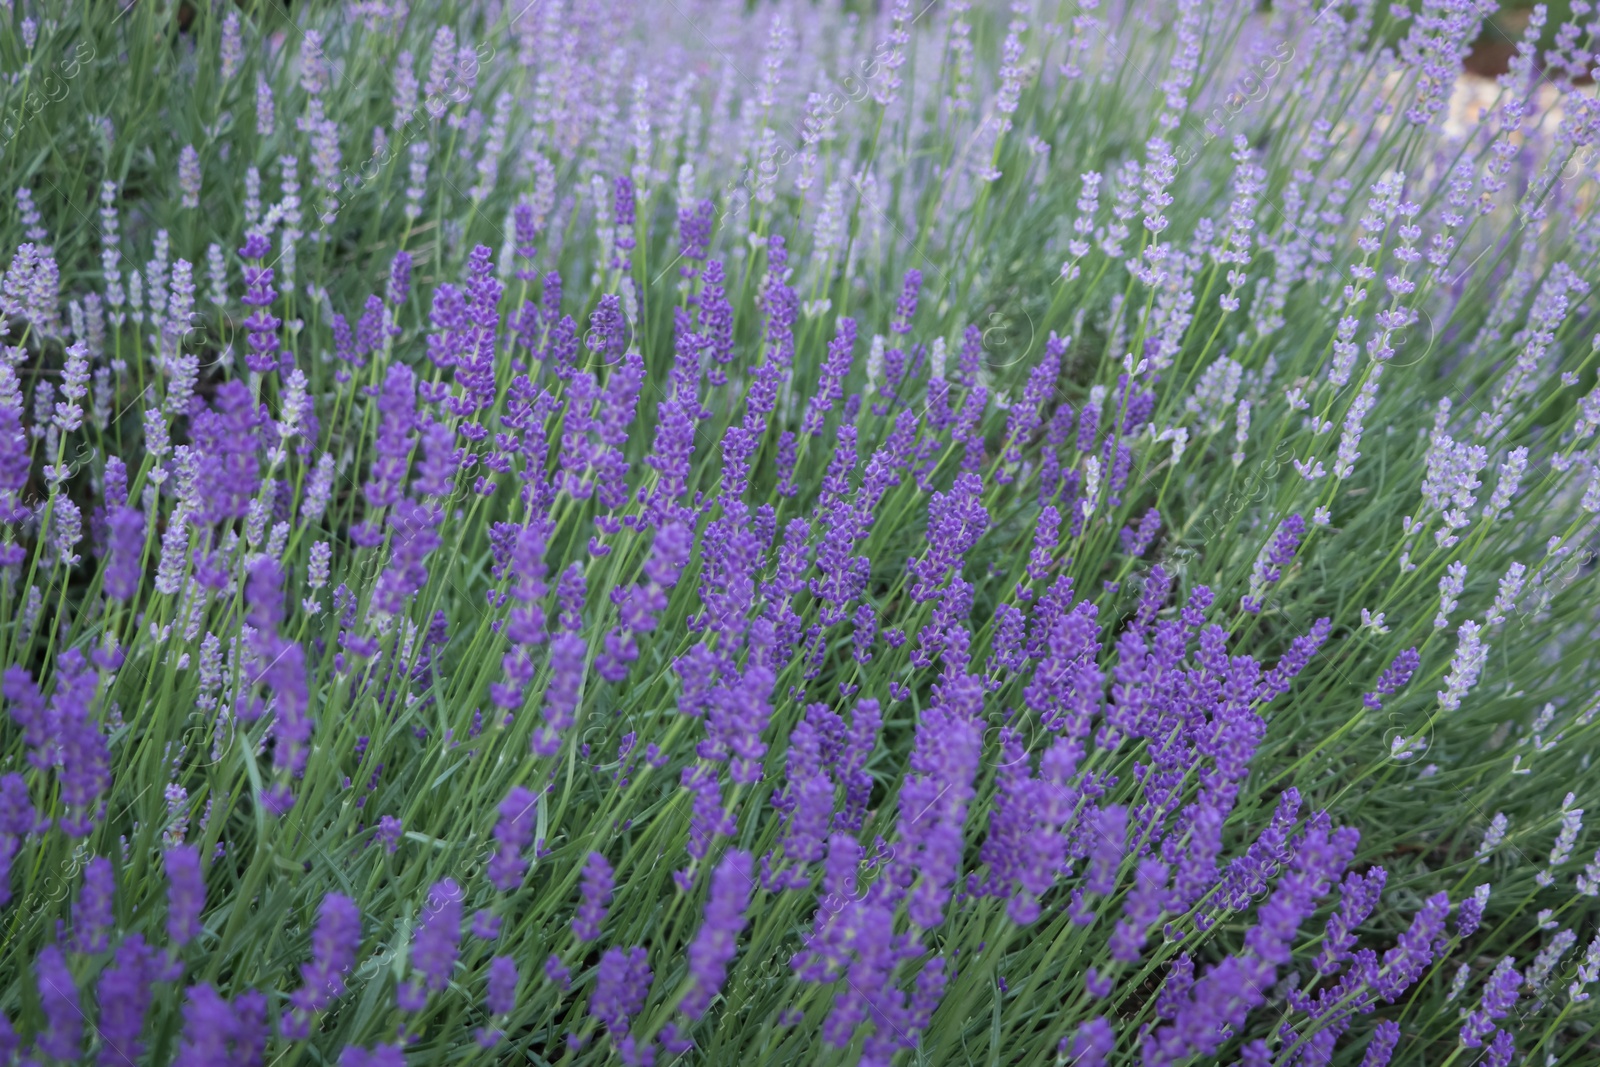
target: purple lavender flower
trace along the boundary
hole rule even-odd
[[[1270,700],[1287,692],[1289,688],[1289,683],[1307,664],[1329,635],[1332,625],[1330,617],[1323,617],[1314,621],[1308,633],[1294,639],[1277,664],[1263,677],[1257,690],[1257,699]]]
[[[600,852],[590,852],[580,880],[582,899],[571,925],[575,935],[582,941],[590,941],[599,937],[601,925],[612,897],[613,883],[613,870]]]
[[[104,857],[95,857],[86,865],[83,884],[73,908],[73,949],[85,953],[104,952],[109,946],[109,932],[114,923],[114,874],[110,861]]]
[[[205,884],[198,850],[191,846],[181,845],[167,850],[165,854],[165,866],[168,884],[168,907],[167,934],[176,945],[183,946],[202,932],[201,915],[205,905]]]
[[[442,508],[427,506],[410,499],[398,501],[390,513],[388,523],[393,535],[389,563],[378,579],[372,597],[372,610],[392,615],[401,614],[410,599],[422,591],[430,576],[425,560],[442,542],[437,529],[444,517]]]
[[[405,1067],[405,1057],[403,1048],[397,1044],[379,1044],[369,1050],[356,1046],[347,1046],[340,1055],[339,1067]]]
[[[1464,1047],[1473,1048],[1481,1047],[1484,1038],[1495,1032],[1495,1022],[1508,1014],[1518,999],[1518,990],[1523,980],[1522,974],[1516,970],[1514,957],[1503,957],[1485,983],[1479,1007],[1468,1015],[1459,1032],[1459,1040]]]
[[[892,332],[903,335],[911,331],[911,321],[917,310],[919,292],[923,278],[921,270],[910,269],[904,277],[902,290],[898,299],[891,327]]]
[[[199,208],[202,178],[200,157],[193,145],[187,144],[180,151],[178,162],[177,180],[181,195],[181,207],[188,209]]]
[[[552,757],[559,751],[563,732],[572,726],[582,684],[587,654],[587,643],[579,634],[570,631],[559,634],[551,641],[550,650],[551,681],[547,689],[542,725],[531,741],[534,754]]]
[[[1377,710],[1381,708],[1381,698],[1403,689],[1420,665],[1420,656],[1417,648],[1410,648],[1398,654],[1390,666],[1381,673],[1374,691],[1364,694],[1363,701],[1367,708]]]
[[[45,1016],[46,1026],[36,1039],[36,1050],[47,1056],[67,1062],[76,1062],[80,1056],[85,1018],[79,1006],[79,993],[61,950],[52,943],[41,950],[35,964],[39,999]]]
[[[247,580],[246,599],[249,606],[248,621],[256,628],[253,643],[259,666],[253,679],[269,687],[275,698],[273,725],[275,767],[295,777],[304,772],[313,725],[307,713],[311,696],[307,687],[304,651],[299,644],[280,637],[276,631],[283,618],[283,571],[270,557],[261,557],[251,569]]]
[[[1400,1026],[1394,1020],[1383,1020],[1376,1026],[1361,1063],[1361,1067],[1387,1067],[1400,1035]]]
[[[733,820],[723,811],[720,787],[715,771],[699,764],[691,764],[681,771],[680,782],[692,795],[689,839],[686,849],[692,859],[703,859],[710,851],[717,838],[731,834],[734,828]]]
[[[362,314],[358,320],[354,335],[349,337],[348,327],[345,331],[348,338],[349,360],[355,367],[364,367],[368,355],[377,355],[381,354],[393,329],[389,321],[389,313],[380,297],[375,293],[367,297]],[[330,324],[337,327],[340,321],[336,316]]]
[[[1445,938],[1445,920],[1450,907],[1448,895],[1442,892],[1427,899],[1410,926],[1400,937],[1396,946],[1383,955],[1381,965],[1373,964],[1367,980],[1376,995],[1391,1004],[1420,976],[1442,946]]]
[[[96,1025],[102,1044],[98,1059],[99,1067],[112,1067],[138,1061],[145,1048],[140,1039],[146,1015],[152,1002],[155,983],[165,970],[158,955],[139,934],[131,934],[119,946],[110,965],[101,974],[96,993],[100,1011]]]
[[[233,1010],[226,1000],[209,983],[198,983],[188,988],[183,1009],[184,1025],[174,1063],[175,1067],[214,1067],[218,1064],[230,1062],[228,1042],[236,1034],[237,1026]]]
[[[294,1007],[308,1013],[320,1011],[345,992],[344,975],[354,964],[361,940],[360,913],[355,903],[341,894],[328,893],[322,901],[312,943],[313,959],[301,967],[302,987],[290,998]]]
[[[589,1002],[589,1011],[604,1024],[625,1060],[632,1057],[633,1043],[629,1030],[631,1018],[643,1007],[651,983],[652,973],[648,963],[647,950],[642,947],[627,949],[612,947],[603,954],[598,965],[595,988]]]
[[[982,685],[976,679],[968,678],[946,688],[944,702],[924,711],[916,733],[909,772],[900,791],[897,832],[900,843],[893,862],[909,877],[914,871],[918,876],[906,908],[913,922],[927,929],[941,924],[954,880],[959,871],[967,807],[974,795],[973,781],[981,751],[981,727],[970,715],[971,690]]]
[[[873,777],[866,767],[876,748],[882,721],[881,706],[878,700],[865,698],[858,701],[851,721],[849,735],[836,763],[836,773],[845,788],[844,803],[834,817],[834,829],[857,832],[861,829],[874,783]]]
[[[786,758],[787,788],[773,801],[785,817],[784,853],[807,863],[823,859],[824,843],[833,815],[834,790],[832,781],[824,769],[823,731],[836,722],[839,731],[843,729],[843,722],[823,704],[809,706],[806,715],[791,731]]]
[[[403,1010],[417,1011],[425,1001],[426,991],[440,992],[447,987],[457,959],[461,930],[463,893],[455,882],[447,878],[430,887],[427,904],[415,934],[411,961],[420,978],[409,987],[401,990],[401,1006]]]
[[[1110,1054],[1115,1049],[1115,1035],[1109,1020],[1104,1016],[1098,1016],[1082,1023],[1072,1038],[1062,1038],[1060,1051],[1069,1054],[1071,1058],[1067,1061],[1077,1067],[1104,1067]]]
[[[917,579],[911,593],[913,599],[922,602],[934,599],[950,571],[977,542],[988,527],[989,517],[981,502],[983,490],[981,478],[973,474],[964,473],[957,476],[953,488],[947,493],[934,492],[930,505],[930,516],[927,534],[928,548],[924,556],[907,566]]]
[[[379,415],[371,477],[364,487],[368,507],[377,508],[392,505],[398,501],[403,490],[406,472],[413,446],[413,432],[416,427],[415,375],[408,366],[397,362],[389,366],[377,405]]]
[[[635,197],[633,183],[627,175],[619,175],[614,179],[613,216],[616,232],[615,240],[616,256],[612,266],[626,273],[630,268],[630,254],[636,243],[634,232],[635,220]]]
[[[1329,920],[1323,946],[1316,960],[1317,970],[1323,974],[1334,974],[1340,963],[1351,958],[1351,949],[1356,940],[1355,929],[1373,912],[1388,876],[1384,868],[1375,866],[1364,875],[1348,874],[1340,886],[1341,903]]]
[[[470,928],[473,936],[490,942],[499,938],[503,921],[502,917],[486,909],[480,909],[474,912]]]
[[[26,781],[20,774],[12,773],[0,777],[0,907],[11,900],[10,871],[13,860],[20,845],[20,838],[37,828],[39,820],[30,798]],[[92,895],[80,894],[80,900],[96,900]],[[97,904],[95,915],[89,916],[96,920],[101,918]],[[86,872],[86,891],[90,882],[90,872]],[[103,925],[110,926],[110,920],[108,915]],[[8,683],[6,697],[11,699]]]
[[[1477,886],[1472,896],[1461,901],[1458,912],[1456,935],[1460,940],[1469,937],[1479,929],[1490,892],[1490,887],[1487,883]]]
[[[510,957],[498,956],[491,959],[488,970],[487,989],[485,1003],[491,1014],[507,1014],[514,1010],[519,979],[516,961]]]
[[[7,405],[0,405],[0,521],[17,522],[27,517],[30,509],[18,502],[18,494],[27,486],[31,465],[27,434],[22,425],[20,411]]]
[[[1143,556],[1160,528],[1161,517],[1157,509],[1151,508],[1142,517],[1137,528],[1124,527],[1120,536],[1124,552],[1135,558]]]
[[[714,871],[703,923],[687,950],[688,965],[692,987],[680,1003],[680,1010],[690,1019],[700,1019],[724,983],[728,966],[737,951],[737,937],[744,928],[753,885],[750,853],[730,849]]]
[[[609,365],[616,363],[625,352],[628,339],[627,321],[622,311],[620,296],[605,293],[600,299],[595,311],[591,315],[589,332],[586,336],[587,347],[598,356],[602,363]]]
[[[260,263],[270,251],[270,244],[266,236],[257,232],[251,232],[239,252],[241,259],[252,261],[244,266],[244,277],[247,290],[241,302],[255,310],[243,321],[248,334],[249,351],[246,357],[247,368],[254,373],[266,374],[279,367],[277,329],[283,324],[268,310],[278,295],[272,287],[274,270]]]
[[[1515,1052],[1515,1041],[1511,1032],[1502,1028],[1496,1032],[1483,1062],[1486,1067],[1509,1067]]]
[[[1140,861],[1135,875],[1133,887],[1124,901],[1124,919],[1117,924],[1108,942],[1108,949],[1112,959],[1127,963],[1137,962],[1150,926],[1159,919],[1169,900],[1167,885],[1169,871],[1168,866],[1152,857]]]
[[[557,955],[552,954],[546,959],[543,968],[546,978],[564,992],[570,989],[570,971]]]
[[[713,385],[724,385],[727,380],[726,368],[733,360],[733,309],[725,294],[723,283],[725,279],[723,265],[720,260],[712,259],[707,262],[702,274],[702,285],[699,301],[698,325],[708,340],[712,363],[708,376]]]
[[[842,317],[838,321],[835,337],[829,344],[821,369],[818,385],[811,395],[801,426],[801,432],[816,438],[822,434],[826,415],[836,403],[844,398],[843,384],[851,369],[852,353],[856,340],[856,324],[853,318]]]
[[[380,818],[376,833],[377,839],[383,842],[386,851],[392,854],[396,851],[403,836],[403,825],[401,820],[389,815],[385,815]]]
[[[1255,563],[1250,582],[1250,591],[1241,601],[1242,609],[1253,614],[1260,612],[1262,605],[1261,598],[1268,587],[1280,580],[1283,567],[1292,562],[1296,551],[1306,530],[1306,524],[1298,514],[1293,514],[1281,522],[1271,543]]]
[[[678,212],[679,240],[679,257],[685,261],[679,268],[680,278],[694,279],[700,273],[698,264],[704,261],[708,253],[716,211],[714,202],[708,199],[701,199],[693,209],[681,206]]]
[[[1023,448],[1035,435],[1043,424],[1045,406],[1053,397],[1059,376],[1061,360],[1066,352],[1067,342],[1052,332],[1046,343],[1043,357],[1029,374],[1020,400],[1012,405],[1008,413],[1003,457],[1007,466],[997,473],[997,481],[1008,482],[1015,477],[1013,467],[1022,462]]]
[[[204,522],[221,523],[248,515],[251,502],[259,489],[258,436],[261,416],[250,396],[249,388],[241,381],[229,380],[218,386],[211,405],[191,418],[191,434],[203,461],[199,467],[199,516]]]
[[[489,864],[488,876],[491,884],[501,891],[509,892],[519,887],[526,873],[527,863],[522,857],[523,852],[532,841],[535,830],[534,819],[537,806],[537,796],[524,787],[514,785],[498,808],[499,818],[493,835],[500,848]]]
[[[390,305],[396,308],[403,306],[409,299],[413,261],[410,254],[402,250],[397,252],[391,264],[390,274],[386,294]]]
[[[107,595],[120,602],[127,602],[135,596],[142,578],[141,557],[144,546],[147,526],[145,515],[137,509],[125,505],[113,507],[108,515],[107,532],[108,557],[104,573],[104,584]]]
[[[0,691],[10,705],[11,716],[23,729],[31,764],[43,771],[55,766],[65,812],[56,823],[70,837],[86,837],[104,808],[103,793],[110,785],[110,756],[105,737],[90,710],[99,679],[79,650],[70,648],[58,658],[56,688],[47,705],[26,670],[17,666],[7,668]]]
[[[1292,959],[1291,946],[1301,923],[1316,909],[1316,903],[1348,862],[1355,849],[1355,832],[1347,829],[1333,830],[1326,815],[1314,816],[1300,837],[1288,872],[1259,911],[1257,923],[1245,935],[1245,952],[1223,959],[1197,981],[1169,1024],[1159,1027],[1143,1046],[1146,1065],[1167,1064],[1184,1055],[1213,1055],[1229,1030],[1240,1025],[1249,1012],[1263,1001],[1279,970]]]
[[[1086,836],[1090,865],[1083,885],[1087,891],[1104,895],[1112,893],[1115,889],[1118,871],[1126,846],[1127,828],[1127,810],[1119,805],[1099,809]]]

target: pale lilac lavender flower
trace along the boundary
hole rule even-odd
[[[1475,854],[1480,864],[1487,863],[1493,851],[1504,841],[1509,823],[1508,817],[1502,812],[1497,812],[1490,822],[1483,839]]]
[[[1522,478],[1527,468],[1529,452],[1528,447],[1517,447],[1510,452],[1505,462],[1499,466],[1499,477],[1494,491],[1484,508],[1483,517],[1485,523],[1492,523],[1502,516],[1509,514],[1511,505],[1516,496]]]
[[[1493,626],[1499,624],[1516,608],[1517,600],[1521,596],[1527,567],[1520,562],[1513,561],[1498,584],[1496,597],[1490,612],[1486,615],[1485,626]]]
[[[274,98],[270,83],[264,74],[258,74],[256,89],[256,130],[259,137],[268,138],[275,134],[276,124]]]
[[[1458,629],[1458,646],[1449,671],[1445,678],[1445,689],[1438,692],[1441,709],[1447,711],[1458,710],[1465,696],[1477,681],[1488,652],[1488,646],[1482,643],[1479,624],[1467,619]]]
[[[185,209],[197,209],[200,204],[201,183],[202,179],[200,158],[194,146],[187,143],[179,153],[177,176],[178,187],[181,195],[180,206]]]
[[[1467,573],[1466,564],[1460,561],[1455,561],[1447,566],[1445,575],[1441,579],[1439,585],[1440,604],[1433,622],[1434,629],[1442,629],[1449,624],[1449,613],[1457,607],[1458,598],[1464,590]]]
[[[1587,991],[1587,987],[1600,979],[1600,935],[1596,935],[1587,948],[1584,960],[1578,967],[1575,980],[1568,986],[1568,993],[1572,1003],[1580,1003],[1589,999],[1591,995]]]

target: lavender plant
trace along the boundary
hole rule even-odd
[[[1591,573],[1600,535],[1596,12],[1582,0],[1549,36],[1542,6],[1481,109],[1463,105],[1462,60],[1491,11],[1482,3],[987,3],[615,2],[90,4],[6,3],[0,313],[0,1062],[445,1064],[888,1063],[1357,1065],[1593,1062],[1600,860],[1583,839],[1600,692]]]

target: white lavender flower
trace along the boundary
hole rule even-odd
[[[1355,462],[1360,456],[1359,447],[1363,432],[1365,419],[1375,405],[1380,367],[1375,366],[1347,411],[1333,471],[1335,478],[1346,479],[1353,473]]]
[[[1507,572],[1499,581],[1497,594],[1490,612],[1486,617],[1485,626],[1492,626],[1504,621],[1515,608],[1517,601],[1521,594],[1526,567],[1522,563],[1514,561],[1509,566]]]

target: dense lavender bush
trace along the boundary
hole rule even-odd
[[[1583,837],[1600,698],[1592,572],[1600,527],[1600,362],[1594,4],[1573,0],[1566,23],[1537,7],[1507,73],[1472,102],[1457,75],[1489,9],[1468,0],[1230,3],[757,3],[711,0],[299,4],[5,1],[0,308],[0,1064],[808,1064],[1592,1064],[1600,857]]]

